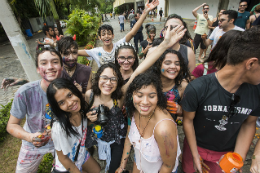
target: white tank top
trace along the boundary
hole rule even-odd
[[[149,173],[158,173],[163,163],[162,159],[161,158],[159,148],[157,143],[154,137],[154,131],[157,125],[161,122],[165,120],[169,120],[175,123],[173,120],[169,119],[163,119],[158,122],[155,126],[153,130],[153,133],[151,137],[147,139],[141,138],[135,122],[134,116],[133,115],[130,130],[128,137],[131,143],[134,147],[135,153],[136,163],[137,167],[140,172]],[[178,135],[177,138],[177,144],[178,142],[177,151],[177,157],[176,155],[175,165],[172,171],[173,172],[175,172],[178,166],[178,159],[181,152],[179,144]]]

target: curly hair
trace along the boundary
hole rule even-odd
[[[126,93],[127,93],[125,99],[125,104],[127,115],[130,117],[132,117],[134,112],[136,108],[134,106],[132,98],[133,97],[133,93],[139,90],[143,87],[145,86],[146,87],[150,85],[152,85],[156,88],[158,100],[157,105],[160,109],[166,109],[167,105],[167,101],[166,97],[162,91],[162,85],[159,77],[156,75],[151,71],[147,71],[147,72],[141,74],[136,77],[135,78],[129,86]]]
[[[94,95],[99,96],[101,93],[101,91],[99,87],[99,81],[101,73],[107,68],[111,68],[114,72],[114,74],[118,79],[117,86],[116,90],[112,93],[111,98],[114,99],[121,99],[123,94],[121,89],[124,83],[124,81],[120,72],[116,65],[113,63],[109,62],[109,63],[102,65],[98,70],[94,78],[94,79],[93,83],[92,88]]]
[[[156,62],[155,65],[154,63],[155,68],[152,68],[155,70],[156,74],[161,74],[161,67],[164,60],[167,54],[169,53],[177,55],[178,59],[179,57],[180,65],[180,69],[179,73],[175,79],[174,80],[177,87],[181,84],[182,80],[185,79],[188,83],[191,79],[190,74],[190,72],[187,65],[185,63],[184,59],[181,54],[181,53],[175,50],[169,49],[167,49]]]
[[[139,63],[138,57],[137,55],[137,51],[136,53],[135,49],[132,44],[128,43],[122,43],[124,44],[120,44],[116,49],[115,54],[115,63],[118,69],[120,69],[120,66],[117,59],[119,52],[119,50],[125,49],[129,49],[132,50],[133,55],[134,53],[135,60],[134,64],[132,66],[133,71],[136,71],[134,70],[138,67]]]

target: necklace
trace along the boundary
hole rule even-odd
[[[141,138],[142,137],[143,137],[145,130],[148,125],[150,120],[154,114],[155,110],[153,112],[149,117],[149,119],[145,127],[144,128],[144,129],[141,135],[140,136],[140,140]],[[141,116],[139,112],[139,114],[139,131],[140,129],[140,118]]]

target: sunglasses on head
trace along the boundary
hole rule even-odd
[[[229,118],[238,114],[238,111],[235,107],[236,104],[240,102],[240,96],[235,94],[232,94],[231,97],[232,102],[231,103],[229,108],[227,117]]]

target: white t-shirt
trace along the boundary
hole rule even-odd
[[[122,15],[121,15],[118,17],[120,24],[124,23],[125,17]]]
[[[201,35],[209,33],[208,23],[206,19],[203,15],[204,14],[199,14],[198,12],[197,17],[197,26],[195,30],[195,33]],[[212,15],[208,15],[209,20],[211,21],[213,20],[213,16]]]
[[[111,62],[115,63],[115,50],[118,45],[124,42],[126,42],[126,38],[124,36],[124,38],[120,40],[113,44],[113,48],[111,52],[107,52],[102,48],[104,47],[100,47],[94,48],[90,50],[85,50],[87,54],[95,60],[98,66],[99,67],[104,64]]]
[[[209,38],[209,39],[213,41],[212,45],[212,49],[213,49],[215,45],[216,45],[218,41],[222,36],[222,35],[226,33],[226,32],[223,31],[223,29],[220,29],[219,26],[215,28],[211,34]],[[237,26],[236,26],[231,30],[236,30],[243,31],[245,30]]]
[[[44,37],[44,42],[48,42],[53,43],[54,41],[54,40],[46,37],[45,39]],[[51,47],[50,45],[44,45],[44,48]]]
[[[74,161],[77,149],[78,146],[80,141],[81,141],[79,152],[77,160],[75,164],[80,171],[82,170],[82,166],[87,160],[89,156],[88,152],[85,147],[85,143],[87,132],[87,118],[85,118],[83,122],[83,134],[82,131],[82,125],[75,127],[73,125],[74,130],[75,130],[81,135],[79,136],[71,135],[70,137],[66,135],[66,133],[58,121],[57,121],[53,123],[52,132],[52,138],[54,145],[55,150],[62,151],[63,154],[68,156],[70,160]],[[67,171],[66,169],[59,160],[58,157],[57,152],[55,151],[55,168],[59,171]]]

